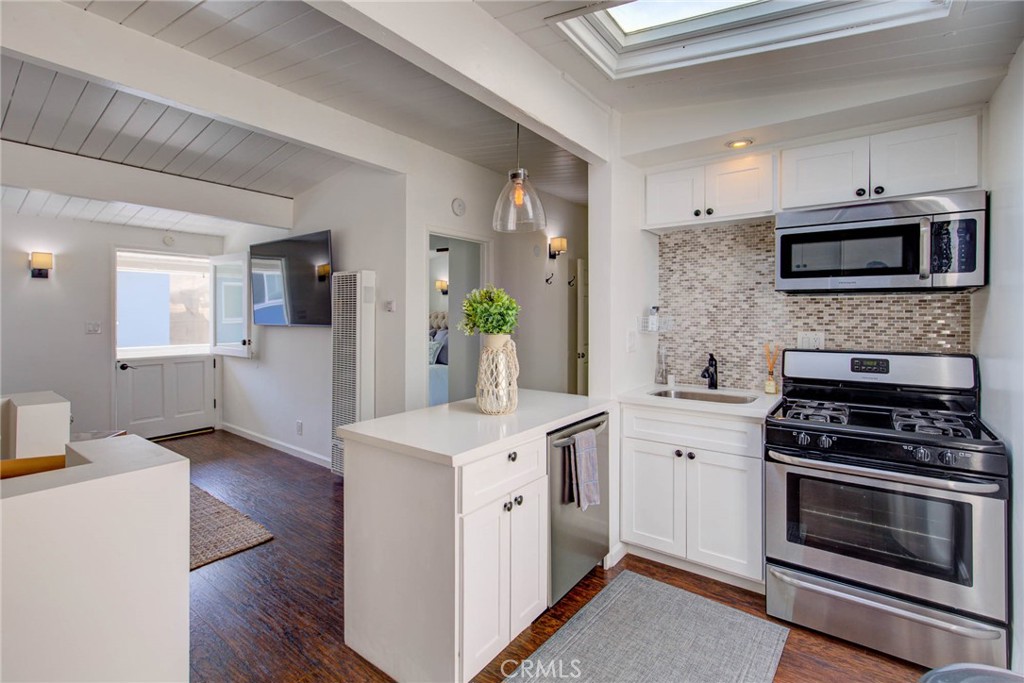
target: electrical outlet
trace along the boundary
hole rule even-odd
[[[301,420],[297,420],[296,423],[296,434],[300,436],[302,436],[303,432],[303,423]]]
[[[98,322],[94,322],[90,321],[85,323],[85,334],[101,334],[101,324]]]
[[[797,345],[797,349],[825,349],[825,331],[802,331],[798,332]]]

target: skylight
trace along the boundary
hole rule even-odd
[[[953,0],[773,0],[636,0],[630,3],[554,22],[567,38],[612,79],[626,78],[680,67],[776,50],[948,17]]]
[[[636,0],[627,4],[610,8],[606,11],[626,35],[732,9],[739,6],[757,4],[763,0],[694,0],[687,2],[666,2],[662,0]]]

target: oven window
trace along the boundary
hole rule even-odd
[[[789,542],[970,586],[972,582],[970,523],[971,508],[969,504],[820,479],[796,474],[788,474],[787,535]]]
[[[813,278],[874,275],[885,276],[918,274],[920,258],[920,227],[917,223],[876,228],[844,229],[785,234],[781,235],[780,250],[782,276],[786,278]]]

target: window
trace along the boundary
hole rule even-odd
[[[116,342],[118,358],[199,353],[209,353],[211,308],[209,278],[210,263],[208,258],[119,250],[116,257]]]
[[[567,38],[612,79],[621,79],[706,62],[759,53],[946,17],[950,12],[953,0],[879,0],[873,3],[854,0],[694,0],[690,2],[671,2],[655,0],[636,0],[630,3],[554,22]]]

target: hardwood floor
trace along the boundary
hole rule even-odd
[[[355,681],[386,681],[390,678],[343,644],[343,480],[328,470],[225,432],[173,440],[160,444],[190,459],[192,482],[263,524],[276,536],[273,541],[191,571],[191,662],[193,683]],[[626,568],[766,619],[763,596],[630,555],[609,572],[597,568],[525,631],[475,679],[483,683],[502,681],[501,662],[526,658],[621,571]],[[877,683],[915,681],[925,669],[789,624],[790,632],[775,679],[779,683],[830,681]]]

